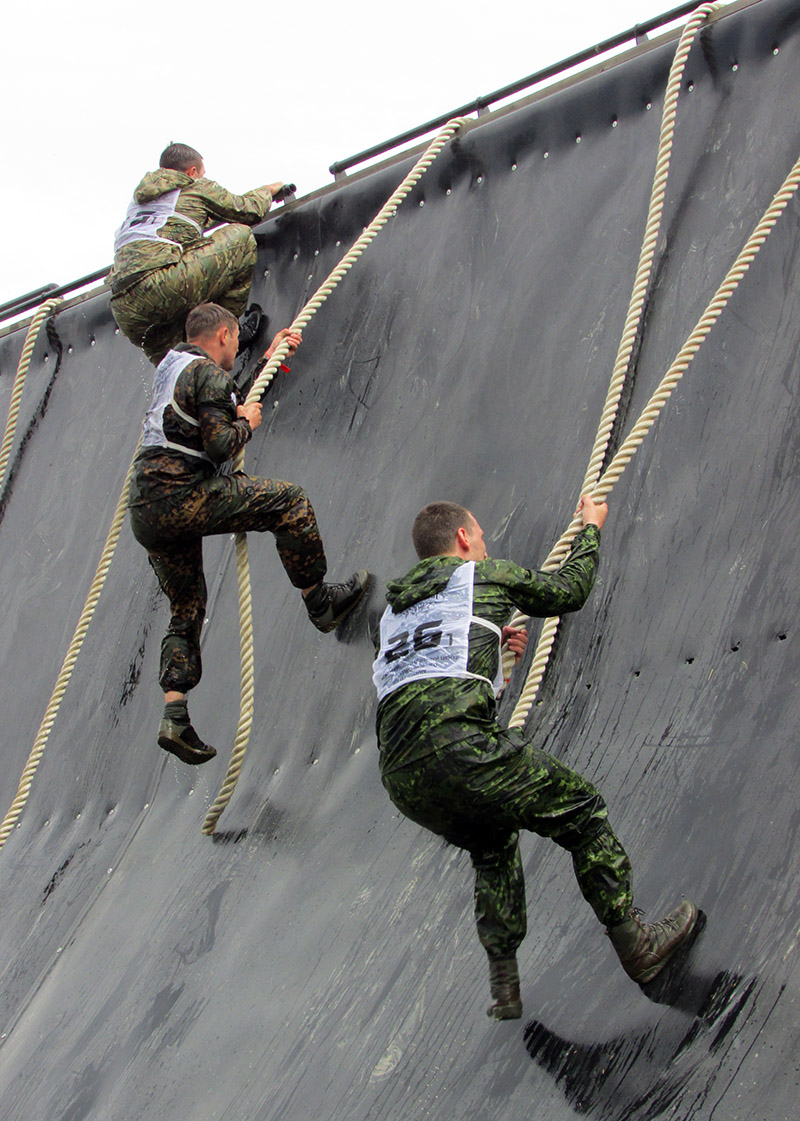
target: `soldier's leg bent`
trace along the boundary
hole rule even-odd
[[[142,347],[151,362],[158,364],[167,352],[184,339],[184,323],[189,311],[203,302],[217,302],[238,316],[245,310],[257,254],[257,245],[251,230],[246,226],[235,224],[222,227],[205,240],[203,245],[184,254],[180,261],[147,274],[136,286],[112,300],[112,311],[121,330],[136,345]]]
[[[274,534],[280,559],[291,583],[298,588],[307,588],[322,580],[328,569],[321,538],[311,503],[301,487],[287,482],[250,476],[240,472],[225,476],[214,476],[197,485],[182,501],[180,508],[171,519],[170,533],[177,535],[188,532],[198,536],[208,536],[234,532],[269,531]]]
[[[521,730],[497,729],[494,735],[476,734],[466,736],[417,766],[384,776],[384,783],[393,802],[405,815],[471,852],[492,847],[479,839],[505,837],[523,828],[552,839],[571,853],[580,890],[604,925],[611,925],[629,913],[632,903],[630,863],[624,849],[610,827],[605,803],[594,785],[550,755],[532,748]]]
[[[257,245],[251,230],[244,225],[234,224],[221,227],[205,239],[203,245],[184,254],[179,263],[154,273],[152,285],[153,305],[151,309],[152,323],[144,336],[143,346],[146,356],[157,365],[167,352],[183,339],[185,318],[192,309],[205,302],[216,302],[239,317],[245,309],[257,256]]]
[[[244,310],[257,257],[257,244],[251,231],[247,226],[233,224],[221,227],[205,240],[203,245],[185,253],[179,262],[152,274],[152,280],[144,279],[139,287],[151,292],[170,313],[156,316],[162,322],[172,317],[176,309],[184,308],[184,315],[203,302],[217,302],[238,316]]]
[[[218,303],[239,317],[246,309],[257,258],[257,242],[251,230],[247,226],[232,224],[215,231],[208,240],[214,243],[216,259],[227,258],[227,267],[216,285],[213,295],[208,295],[204,299]]]
[[[499,819],[510,827],[523,828],[552,839],[572,855],[575,874],[581,891],[600,921],[608,927],[629,914],[632,905],[631,866],[627,854],[609,824],[606,805],[598,790],[585,778],[546,753],[534,749],[513,731],[501,731],[496,745],[504,764],[493,799],[498,799]]]

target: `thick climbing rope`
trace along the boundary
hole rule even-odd
[[[207,814],[202,829],[203,834],[212,835],[219,818],[229,803],[239,777],[249,739],[253,715],[254,673],[251,590],[246,535],[240,532],[236,537],[236,547],[240,624],[241,686],[239,723],[226,776],[218,794]],[[426,172],[443,148],[465,123],[464,118],[454,118],[445,125],[398,187],[293,321],[290,331],[302,330],[366,248],[392,216],[420,178]],[[247,397],[248,404],[259,400],[289,350],[288,344],[284,341],[279,344],[263,371],[255,381]],[[235,469],[242,469],[244,456],[243,449],[235,463]]]
[[[670,68],[663,106],[655,170],[643,240],[631,295],[620,342],[590,459],[579,494],[591,491],[599,476],[623,391],[627,380],[633,347],[640,327],[646,295],[652,273],[656,245],[660,231],[671,158],[680,86],[687,59],[699,29],[720,5],[708,2],[692,13],[683,30]],[[523,692],[527,696],[532,690],[535,697],[551,652],[560,622],[558,615],[545,620]],[[511,619],[511,626],[522,626],[529,617],[517,611]],[[504,657],[504,675],[507,680],[513,664],[511,653],[507,651]],[[521,698],[512,716],[510,726],[519,726]]]
[[[606,435],[602,455],[598,458],[594,452],[580,493],[592,492],[597,501],[606,498],[639,447],[716,321],[789,202],[800,186],[800,159],[798,159],[751,235],[675,359],[606,470],[600,475],[600,467],[609,441]],[[509,727],[519,727],[524,724],[540,686],[556,634],[558,619],[554,617],[546,620],[520,697],[509,721]],[[556,544],[542,567],[546,572],[557,569],[568,554],[572,541],[582,525],[581,516],[577,513],[568,528]],[[704,20],[718,5],[704,5],[695,12],[687,25],[687,29],[700,15]],[[515,615],[511,623],[518,625],[527,617]]]
[[[606,498],[644,438],[776,222],[800,184],[800,158],[795,165],[632,430],[603,474],[598,474],[606,452],[642,312],[660,220],[653,200],[659,197],[661,210],[674,128],[675,105],[669,95],[674,84],[677,91],[689,46],[683,44],[720,5],[707,3],[697,10],[686,25],[676,56],[680,70],[673,63],[662,122],[662,135],[645,238],[626,324],[592,456],[581,492],[592,488],[596,500]],[[16,824],[26,802],[30,787],[111,563],[125,514],[132,460],[92,586],[11,807],[0,826],[0,849]],[[242,696],[239,726],[226,780],[204,823],[203,833],[210,834],[229,801],[240,772],[252,722],[253,678],[252,635],[252,607],[245,535],[237,535],[237,565],[239,572],[240,615],[250,620],[242,626]],[[445,127],[388,202],[293,322],[291,330],[301,330],[393,213],[448,140],[464,123],[458,118]],[[509,726],[519,726],[525,721],[537,693],[552,646],[558,620],[547,620],[524,688]],[[260,399],[288,351],[288,344],[281,343],[247,396],[248,403]],[[542,567],[550,572],[560,565],[582,523],[577,514]],[[5,470],[18,408],[19,370],[12,395],[12,410],[0,454],[0,480]],[[45,320],[57,301],[49,301],[36,311],[20,361],[21,368],[30,341],[30,349],[23,367],[26,372],[35,341],[34,324]],[[527,618],[517,614],[511,621],[517,625]],[[550,638],[546,633],[554,621]]]
[[[800,159],[798,159],[685,343],[606,470],[599,478],[593,489],[595,499],[604,501],[620,477],[648,432],[743,277],[783,211],[800,186]],[[545,633],[551,620],[547,619],[522,692],[509,724],[510,728],[521,726],[527,717],[541,682],[549,653],[549,648],[545,649]],[[556,569],[568,553],[572,541],[581,527],[581,517],[577,515],[551,552],[543,567],[547,572]]]
[[[0,826],[0,848],[2,848],[18,821],[28,798],[34,776],[45,749],[47,741],[101,593],[113,557],[127,509],[128,494],[135,461],[136,452],[128,470],[96,572],[87,598],[32,748],[21,777],[16,795]]]
[[[19,360],[12,391],[6,428],[0,450],[0,489],[4,483],[12,445],[16,429],[20,403],[26,377],[30,364],[35,344],[43,324],[61,302],[58,298],[44,302],[37,308],[31,320]]]
[[[16,797],[0,825],[0,850],[18,822],[28,798],[31,786],[108,573],[125,517],[130,484],[138,446],[126,476],[90,590],[18,786]],[[236,784],[252,721],[253,678],[252,631],[252,610],[246,536],[240,533],[236,540],[237,562],[239,581],[240,616],[244,619],[242,630],[242,712],[234,750],[226,781],[204,825],[204,832],[212,833],[214,824],[226,806]],[[464,123],[460,117],[450,122],[435,139],[403,182],[293,322],[291,330],[301,330],[393,213],[442,148]],[[34,314],[24,346],[12,395],[12,406],[2,449],[0,480],[7,461],[6,445],[11,446],[22,388],[39,328],[59,301],[46,301]],[[288,352],[288,344],[281,343],[247,395],[247,403],[258,401]],[[236,465],[240,469],[244,460],[241,455]],[[216,809],[216,815],[208,829],[208,822]]]

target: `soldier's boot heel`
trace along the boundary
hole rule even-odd
[[[183,762],[192,765],[200,765],[213,759],[216,755],[216,750],[211,746],[204,743],[197,734],[190,723],[183,723],[166,716],[160,722],[158,737],[158,744],[164,750],[174,755]]]
[[[357,605],[362,599],[369,587],[371,578],[368,570],[360,570],[344,583],[320,583],[303,599],[310,619],[314,626],[324,634],[334,630]]]
[[[494,1020],[519,1019],[522,1014],[519,973],[516,957],[489,960],[491,995],[494,1003],[487,1009],[487,1015]]]
[[[266,325],[267,319],[260,305],[256,303],[251,303],[239,320],[239,340],[237,354],[240,354],[251,346],[262,329]]]
[[[633,910],[626,920],[607,929],[607,933],[625,971],[631,979],[640,984],[645,984],[653,979],[667,963],[677,949],[691,937],[698,921],[698,909],[691,901],[685,900],[662,919],[652,924],[643,923],[637,911]]]

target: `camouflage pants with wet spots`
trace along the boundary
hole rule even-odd
[[[202,672],[200,635],[205,615],[207,593],[202,560],[202,541],[205,536],[252,531],[269,531],[274,534],[280,559],[291,583],[298,588],[308,587],[323,579],[328,566],[313,509],[302,488],[286,482],[255,477],[237,471],[231,475],[211,476],[182,494],[132,507],[129,512],[135,537],[148,551],[149,560],[170,603],[171,621],[162,644],[160,681],[163,691],[187,692],[199,683]]]
[[[519,830],[525,829],[551,839],[570,852],[579,888],[601,922],[607,926],[623,920],[632,907],[631,868],[628,857],[608,823],[605,803],[593,784],[546,753],[531,748],[520,729],[498,730],[496,736],[474,735],[461,739],[412,765],[383,776],[383,782],[393,802],[404,815],[470,853],[475,873],[475,913],[479,938],[491,959],[514,955],[527,930],[525,883],[518,841]],[[469,725],[463,724],[457,731],[469,731]]]
[[[118,326],[128,339],[143,350],[153,364],[158,365],[168,351],[184,339],[184,324],[188,312],[203,302],[216,302],[238,317],[245,311],[257,255],[257,244],[252,231],[246,226],[234,224],[221,227],[207,238],[203,246],[189,251],[176,263],[147,274],[133,287],[111,299],[111,308]]]

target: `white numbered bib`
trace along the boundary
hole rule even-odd
[[[475,562],[470,560],[457,568],[441,593],[431,596],[396,614],[387,606],[380,623],[380,651],[373,665],[373,680],[380,700],[409,682],[430,678],[470,678],[486,681],[497,693],[503,684],[502,667],[500,655],[501,630],[496,625],[473,614],[473,590]],[[496,632],[498,643],[498,669],[494,681],[467,670],[469,650],[469,630],[472,622]]]
[[[199,422],[180,409],[173,398],[175,386],[180,373],[199,356],[193,353],[170,350],[156,369],[151,403],[145,418],[142,442],[143,447],[152,446],[167,447],[194,457],[210,461],[206,454],[168,441],[163,433],[163,412],[170,403],[178,415],[193,427],[199,427]]]
[[[136,240],[157,241],[167,240],[171,244],[177,244],[161,237],[159,231],[171,217],[188,223],[202,233],[201,227],[191,219],[175,212],[180,192],[179,188],[147,203],[139,204],[135,200],[130,203],[124,221],[115,234],[114,253],[124,246]]]

